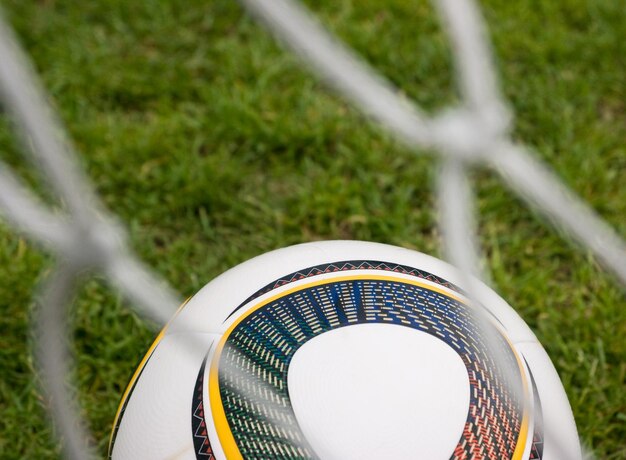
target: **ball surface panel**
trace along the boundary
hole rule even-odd
[[[395,325],[378,323],[339,328],[318,336],[304,344],[294,355],[288,370],[288,384],[290,400],[297,420],[314,451],[322,458],[360,459],[369,457],[388,458],[444,458],[452,452],[461,436],[466,419],[470,396],[467,371],[459,355],[443,342],[426,333]]]

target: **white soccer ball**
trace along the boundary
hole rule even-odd
[[[489,319],[480,322],[467,303],[457,272],[444,262],[418,252],[382,244],[348,241],[333,241],[304,244],[274,251],[245,262],[215,279],[193,296],[159,335],[130,381],[116,417],[109,451],[113,459],[279,459],[306,458],[339,459],[576,459],[581,458],[575,424],[563,387],[545,351],[525,323],[506,302],[483,284],[477,285]]]

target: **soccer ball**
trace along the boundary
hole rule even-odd
[[[217,277],[190,299],[158,336],[131,379],[115,419],[110,448],[112,459],[231,459],[318,458],[355,459],[372,458],[397,459],[575,459],[581,457],[574,420],[563,387],[545,351],[522,319],[495,293],[479,282],[480,298],[485,303],[487,321],[478,321],[455,271],[444,262],[417,252],[382,244],[348,241],[308,243],[274,251],[246,262]]]

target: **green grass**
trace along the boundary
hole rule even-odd
[[[321,239],[367,239],[439,254],[432,187],[436,162],[429,156],[417,157],[395,144],[312,78],[232,1],[160,0],[139,1],[5,0],[2,5],[32,58],[81,153],[81,161],[107,206],[127,225],[135,251],[184,295],[190,295],[223,271],[257,254],[295,243]],[[509,1],[485,0],[483,4],[497,54],[505,93],[516,112],[515,137],[536,146],[540,157],[622,234],[626,235],[626,13],[621,2],[610,0]],[[577,250],[511,194],[490,172],[476,172],[482,242],[496,288],[531,326],[550,355],[566,388],[583,442],[601,458],[626,459],[626,312],[623,292],[586,252]],[[58,458],[59,450],[43,407],[33,363],[30,322],[37,283],[47,275],[53,259],[0,222],[0,458]],[[330,2],[309,2],[327,24],[426,109],[433,110],[457,101],[446,41],[427,2],[395,0],[383,3],[373,0]],[[79,292],[72,315],[77,357],[76,379],[82,406],[103,456],[117,403],[133,370],[155,334],[100,280],[89,280]],[[0,158],[15,166],[30,184],[37,179],[20,158],[6,122],[0,128]]]

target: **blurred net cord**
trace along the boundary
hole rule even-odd
[[[436,3],[452,43],[463,104],[433,117],[427,116],[387,81],[324,30],[303,7],[289,0],[239,0],[256,16],[261,19],[280,40],[295,51],[313,71],[360,110],[416,152],[431,150],[440,153],[441,164],[437,189],[440,227],[448,260],[459,270],[474,304],[481,305],[480,293],[471,287],[474,277],[485,278],[479,269],[480,254],[476,240],[474,199],[468,174],[474,165],[484,165],[498,172],[504,183],[594,254],[601,263],[626,286],[626,243],[524,146],[512,143],[508,131],[512,117],[498,91],[497,79],[480,14],[472,0],[441,0]],[[141,313],[164,325],[181,302],[180,296],[174,292],[134,255],[128,246],[121,226],[106,211],[79,167],[72,147],[50,107],[29,63],[4,19],[0,18],[0,95],[6,111],[15,122],[31,160],[65,207],[65,212],[59,213],[43,205],[5,164],[0,161],[0,214],[18,230],[56,255],[56,267],[43,287],[39,297],[37,355],[53,419],[67,458],[80,459],[93,456],[84,427],[64,381],[70,367],[65,317],[76,286],[88,271],[100,271]],[[478,320],[484,321],[480,308],[476,308]]]

